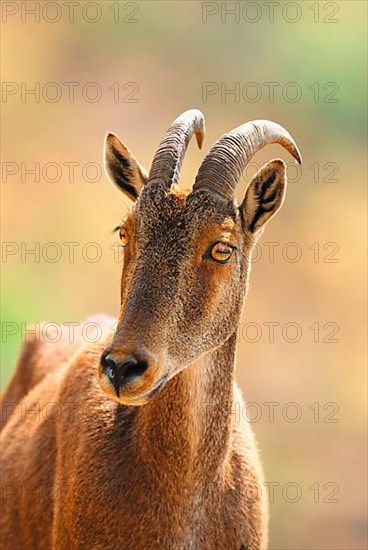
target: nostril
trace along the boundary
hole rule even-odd
[[[109,354],[104,357],[102,357],[101,362],[102,365],[107,376],[112,380],[114,379],[117,373],[118,366],[119,366],[117,361],[115,357],[113,355]]]
[[[120,384],[126,384],[136,378],[140,376],[147,370],[148,366],[146,361],[139,360],[134,357],[129,357],[119,364],[119,370]]]
[[[122,361],[120,361],[111,353],[101,357],[101,364],[104,372],[114,387],[118,396],[120,387],[126,385],[143,374],[148,369],[148,363],[145,361],[132,356],[126,358]]]

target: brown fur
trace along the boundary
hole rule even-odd
[[[4,550],[51,550],[89,549],[100,550],[217,550],[264,549],[267,545],[267,507],[264,493],[258,498],[263,479],[253,435],[248,424],[235,415],[235,410],[242,410],[243,401],[233,379],[238,325],[247,284],[252,246],[261,226],[277,209],[282,201],[285,184],[284,165],[276,163],[250,183],[251,202],[239,207],[204,190],[193,193],[169,191],[159,185],[144,187],[135,206],[125,222],[130,244],[125,248],[121,292],[121,312],[115,334],[110,329],[115,320],[106,318],[99,320],[105,331],[101,342],[86,345],[79,334],[76,344],[25,343],[15,374],[4,397],[5,426],[1,432],[3,508],[1,533]],[[149,368],[141,377],[116,396],[100,365],[101,354],[109,351],[123,357],[138,353],[147,358]],[[219,264],[208,258],[208,250],[214,242],[224,240],[237,247],[228,263]],[[277,201],[266,212],[257,212],[257,201],[270,195],[270,185],[278,185]]]

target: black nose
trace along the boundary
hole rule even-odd
[[[148,366],[147,362],[139,359],[133,356],[130,356],[122,360],[118,360],[113,354],[109,353],[109,354],[101,357],[101,364],[106,375],[114,387],[118,397],[119,397],[120,388],[126,385],[143,374],[147,370]]]

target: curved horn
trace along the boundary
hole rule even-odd
[[[213,145],[200,166],[193,188],[193,191],[203,188],[211,189],[227,199],[233,199],[236,186],[247,164],[255,153],[268,144],[279,143],[301,164],[301,156],[297,146],[290,134],[281,126],[268,120],[256,120],[242,125],[225,134]]]
[[[148,179],[149,182],[154,181],[159,179],[164,181],[169,189],[173,183],[178,182],[181,167],[186,150],[191,137],[195,134],[198,146],[201,148],[204,136],[204,116],[199,110],[193,109],[184,112],[177,118],[176,118],[167,131],[158,148],[153,160]]]

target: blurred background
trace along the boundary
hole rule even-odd
[[[128,202],[109,182],[102,167],[102,144],[107,131],[116,132],[147,168],[166,127],[183,109],[199,107],[207,118],[204,152],[190,144],[180,182],[191,185],[205,152],[222,133],[246,121],[259,118],[273,119],[287,128],[296,140],[304,157],[301,170],[279,146],[271,146],[256,155],[237,189],[239,201],[253,172],[266,160],[282,156],[289,165],[289,190],[283,209],[268,226],[256,252],[249,294],[241,321],[237,376],[249,405],[244,413],[253,424],[262,454],[268,484],[272,484],[270,538],[270,549],[366,549],[366,483],[365,274],[366,64],[366,3],[358,1],[339,2],[101,2],[76,2],[72,12],[63,2],[2,2],[2,296],[2,341],[1,374],[3,388],[12,373],[26,324],[44,320],[57,323],[77,322],[96,312],[118,315],[121,264],[117,257],[117,238],[111,232],[129,208]]]

